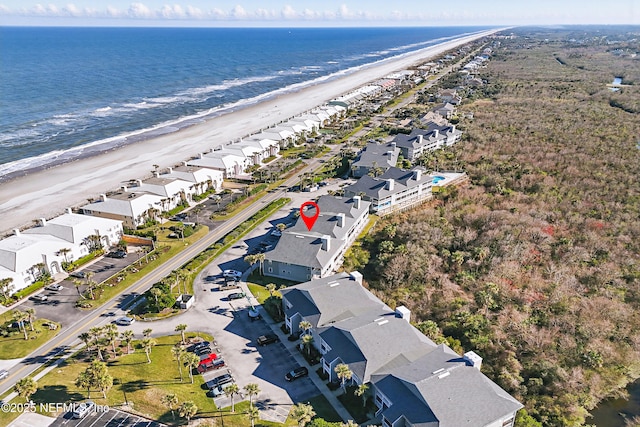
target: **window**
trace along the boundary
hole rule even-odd
[[[503,420],[502,427],[513,427],[514,423],[514,417],[512,417],[508,419],[504,421]]]

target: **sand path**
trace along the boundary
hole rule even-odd
[[[352,90],[391,73],[425,61],[446,51],[497,31],[491,30],[460,38],[417,51],[409,55],[360,70],[350,75],[284,95],[207,121],[179,131],[136,143],[91,157],[32,173],[1,184],[0,189],[0,233],[6,233],[13,229],[32,224],[32,220],[43,217],[50,218],[62,213],[66,207],[78,206],[106,191],[116,189],[130,180],[150,176],[154,164],[164,168],[175,165],[209,149],[258,131],[304,112]]]

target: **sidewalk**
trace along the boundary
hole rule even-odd
[[[328,401],[344,422],[354,419],[338,399],[336,392],[330,390],[324,382],[317,375],[314,368],[308,363],[296,348],[298,341],[292,342],[288,340],[288,336],[284,334],[276,322],[274,322],[265,310],[260,306],[262,312],[262,316],[265,322],[275,334],[279,337],[281,342],[300,366],[304,366],[308,368],[309,372],[309,377],[316,387]],[[252,295],[246,284],[246,280],[251,272],[258,266],[255,265],[244,273],[241,279],[241,283],[248,295]]]

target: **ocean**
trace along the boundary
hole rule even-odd
[[[405,54],[455,37],[484,29],[478,27],[392,28],[150,28],[0,27],[0,179],[37,167],[44,167],[179,129],[204,120],[319,81],[335,78],[381,60]]]

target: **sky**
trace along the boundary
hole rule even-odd
[[[640,0],[457,0],[453,1],[417,0],[191,0],[143,0],[139,1],[115,0],[65,0],[39,3],[28,0],[0,0],[0,25],[124,26],[172,26],[177,27],[200,26],[206,27],[237,26],[410,26],[474,26],[593,24],[627,24],[640,25]]]

